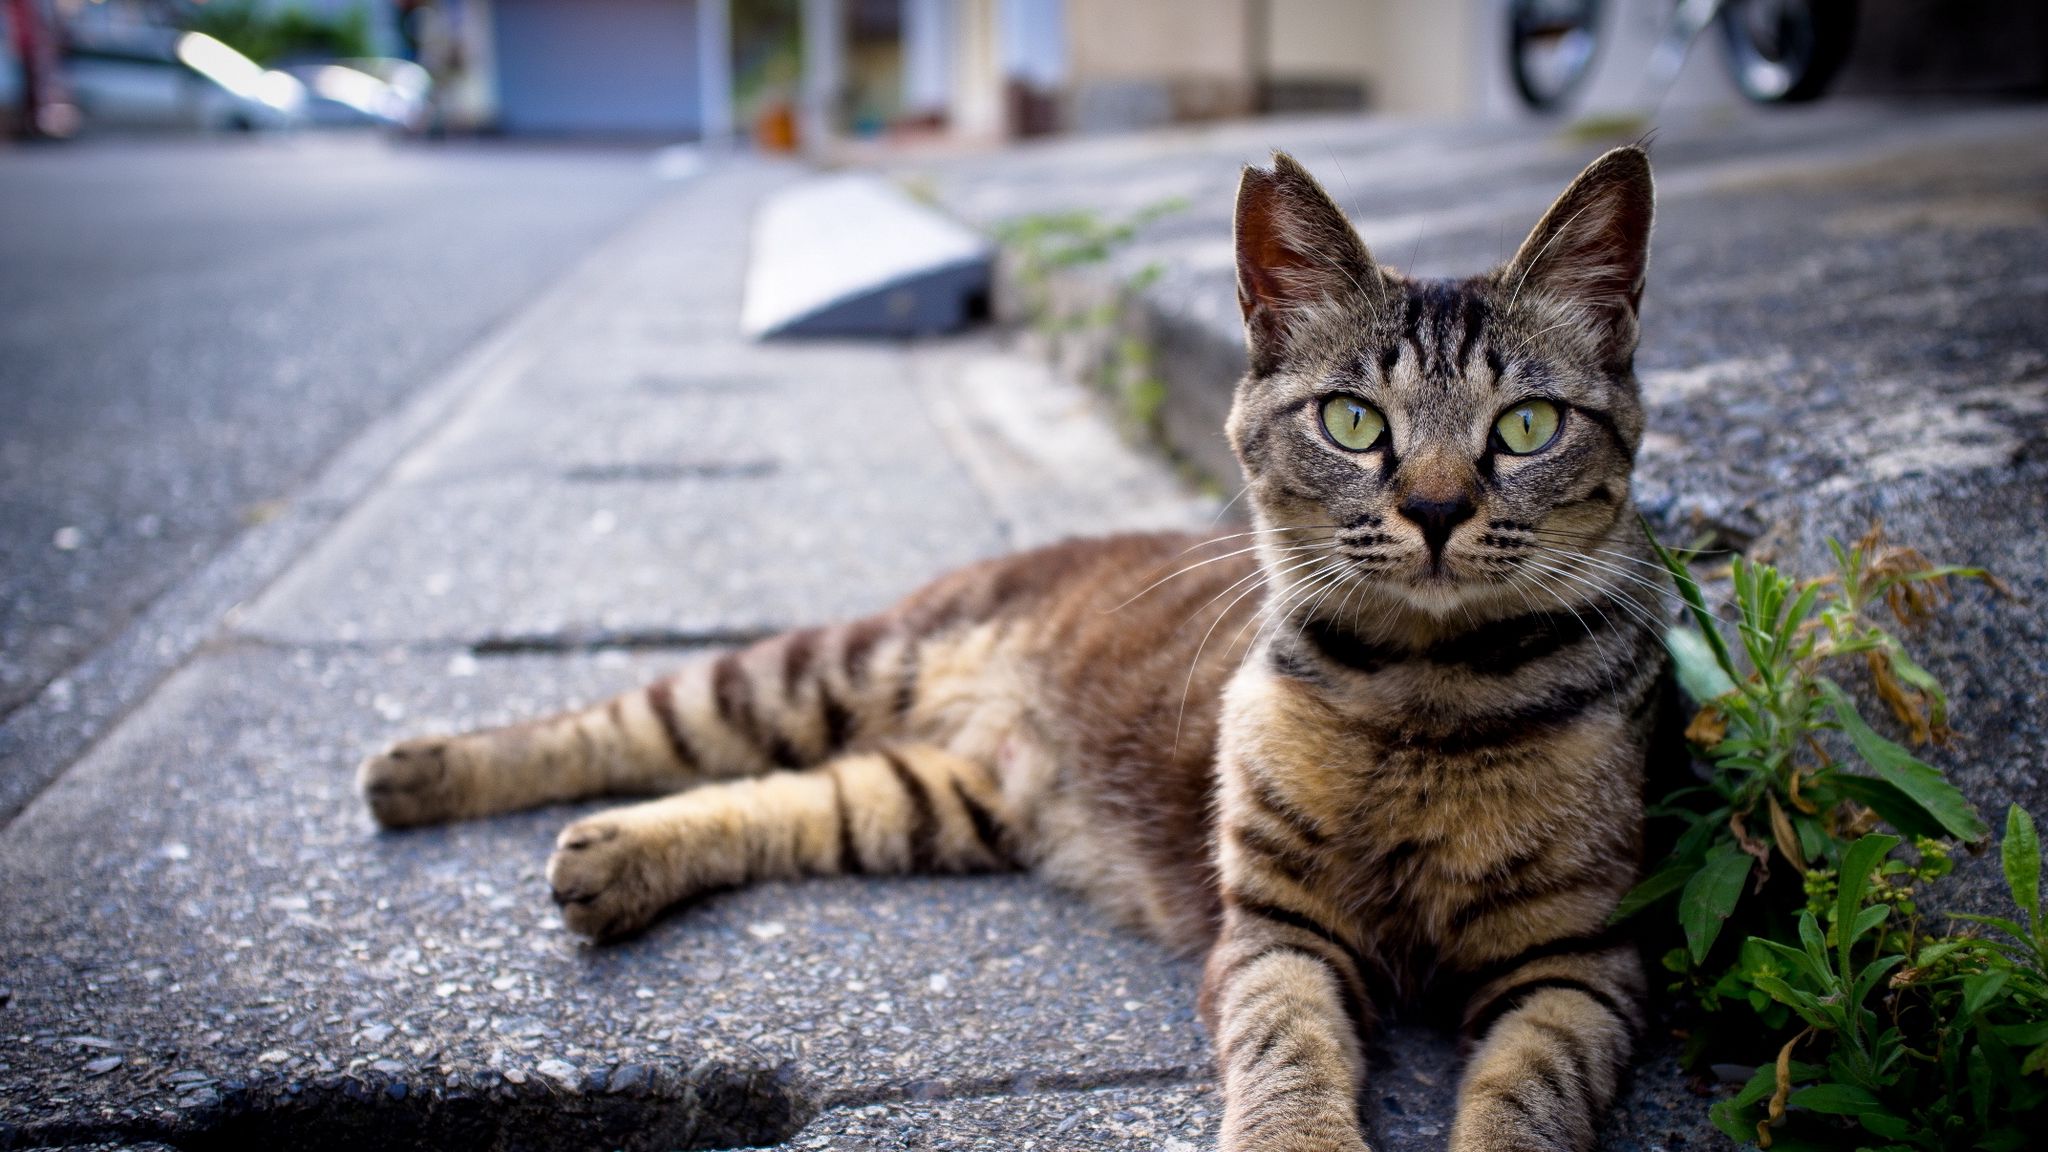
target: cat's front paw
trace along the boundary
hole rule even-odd
[[[377,823],[388,829],[444,822],[459,813],[460,782],[451,757],[450,741],[443,738],[423,738],[402,741],[364,760],[358,768],[356,785]]]
[[[611,940],[642,929],[676,898],[657,864],[655,846],[616,816],[596,816],[572,823],[560,834],[545,871],[554,897],[570,930],[595,940]]]

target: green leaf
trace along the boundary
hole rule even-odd
[[[2006,1127],[1997,1130],[1979,1140],[1975,1147],[1983,1152],[2023,1152],[2031,1142],[2028,1134],[2011,1127]]]
[[[1840,1146],[1831,1142],[1817,1142],[1795,1134],[1783,1131],[1774,1133],[1771,1152],[1840,1152]],[[1894,1152],[1889,1149],[1879,1149],[1871,1152]],[[1912,1149],[1900,1149],[1896,1152],[1916,1152]]]
[[[1836,771],[1827,774],[1827,787],[1841,797],[1858,802],[1873,810],[1890,826],[1906,836],[1939,839],[1946,837],[1947,831],[1942,824],[1900,789],[1881,779]]]
[[[1774,1064],[1766,1064],[1756,1068],[1741,1090],[1731,1100],[1737,1107],[1745,1107],[1763,1100],[1772,1095],[1776,1086],[1776,1070]]]
[[[1867,1130],[1885,1138],[1895,1140],[1904,1140],[1910,1138],[1914,1131],[1914,1125],[1908,1120],[1888,1113],[1876,1112],[1866,1112],[1858,1114],[1858,1119]]]
[[[2024,954],[2032,951],[2032,946],[2025,927],[2007,918],[1975,914],[1949,913],[1949,919],[1981,924],[1994,928],[2014,938],[2019,944],[1987,939],[1982,942],[1987,945],[2008,952],[2017,950]]]
[[[1716,809],[1700,817],[1679,839],[1672,852],[1670,860],[1674,862],[1689,862],[1695,869],[1702,863],[1710,845],[1717,835],[1725,834],[1729,810],[1725,807]]]
[[[1844,852],[1840,869],[1835,922],[1837,926],[1837,946],[1842,980],[1847,983],[1850,971],[1850,950],[1854,940],[1853,927],[1861,911],[1862,899],[1876,865],[1899,843],[1899,837],[1873,833],[1859,838]]]
[[[1995,1026],[1990,1031],[2008,1046],[2031,1048],[2048,1043],[2048,1020],[2036,1020],[2018,1024]]]
[[[1739,902],[1754,859],[1731,845],[1724,845],[1708,857],[1703,867],[1685,883],[1680,901],[1679,917],[1687,938],[1690,954],[1695,963],[1701,963],[1721,931],[1722,926]]]
[[[1994,998],[2007,982],[2011,974],[2007,969],[1993,969],[1965,977],[1963,981],[1963,1013],[1965,1017],[1975,1017]]]
[[[1880,904],[1865,908],[1857,915],[1850,933],[1851,943],[1858,941],[1872,929],[1883,922],[1891,911],[1889,906]]]
[[[1817,980],[1829,970],[1827,963],[1827,952],[1824,935],[1815,916],[1810,910],[1802,913],[1797,926],[1800,939],[1810,963],[1818,966],[1816,974]]]
[[[1906,962],[1908,958],[1903,953],[1894,953],[1875,960],[1857,974],[1855,985],[1851,991],[1852,999],[1859,1004],[1868,998],[1870,992],[1893,969]]]
[[[1645,537],[1660,561],[1671,575],[1699,630],[1701,636],[1712,652],[1716,661],[1732,682],[1738,676],[1738,670],[1719,630],[1719,621],[1707,606],[1702,591],[1687,565],[1659,542],[1646,521],[1641,521]]]
[[[1963,942],[1958,940],[1939,940],[1923,947],[1914,959],[1915,966],[1921,968],[1930,966],[1963,946]]]
[[[1781,662],[1796,635],[1799,626],[1811,613],[1813,604],[1823,589],[1820,584],[1810,584],[1803,590],[1786,613],[1776,629],[1770,656],[1773,664]]]
[[[1967,1076],[1971,1098],[1977,1120],[1980,1126],[1987,1124],[1994,1094],[1992,1073],[1984,1050],[1980,1047],[1971,1049],[1966,1060]]]
[[[1721,665],[1713,650],[1696,629],[1675,626],[1666,630],[1663,637],[1666,648],[1670,653],[1680,686],[1695,703],[1702,704],[1738,690],[1735,682]]]
[[[1628,892],[1608,917],[1608,925],[1618,924],[1681,888],[1700,869],[1696,863],[1678,862],[1665,865]]]
[[[1810,861],[1819,861],[1825,859],[1829,849],[1833,847],[1834,839],[1820,821],[1802,814],[1793,816],[1794,825],[1806,857]]]
[[[1859,1115],[1865,1113],[1880,1113],[1884,1111],[1882,1103],[1868,1091],[1858,1086],[1838,1083],[1823,1083],[1796,1091],[1789,1098],[1789,1104],[1811,1111],[1836,1115]]]
[[[1792,971],[1810,982],[1820,982],[1823,973],[1816,972],[1811,958],[1804,952],[1765,938],[1751,937],[1746,941],[1745,951],[1754,948],[1785,965]]]
[[[1761,1112],[1752,1107],[1737,1106],[1731,1099],[1717,1102],[1710,1107],[1709,1114],[1710,1121],[1725,1135],[1745,1147],[1754,1146],[1756,1139],[1756,1122],[1762,1118]]]
[[[2029,813],[2015,803],[2009,806],[2001,854],[2004,874],[2016,904],[2027,913],[2029,923],[2037,933],[2041,931],[2039,882],[2042,862],[2040,846],[2034,821]]]
[[[1809,1024],[1822,1031],[1837,1031],[1841,1026],[1840,1009],[1838,1005],[1824,1003],[1815,996],[1791,987],[1778,977],[1767,975],[1758,975],[1752,979],[1755,987],[1796,1013]]]
[[[1904,748],[1878,734],[1864,723],[1847,694],[1833,681],[1819,677],[1817,684],[1861,758],[1883,779],[1898,788],[1944,828],[1950,835],[1969,843],[1979,843],[1989,835],[1989,828],[1961,793],[1934,768],[1916,759]]]

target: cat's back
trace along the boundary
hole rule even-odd
[[[1156,695],[1151,677],[1135,674],[1177,666],[1179,673],[1231,670],[1246,651],[1264,583],[1246,533],[1161,532],[1074,539],[974,564],[947,575],[908,599],[897,609],[904,625],[926,643],[959,643],[963,634],[980,631],[1005,658],[1030,662],[1039,689],[1064,694],[1080,692],[1125,713]]]

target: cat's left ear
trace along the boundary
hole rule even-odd
[[[1546,297],[1581,310],[1604,353],[1613,361],[1626,361],[1635,349],[1638,331],[1638,312],[1645,280],[1654,207],[1653,182],[1647,154],[1637,146],[1613,149],[1589,165],[1555,202],[1500,274],[1500,282],[1511,298]]]

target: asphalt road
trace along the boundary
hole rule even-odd
[[[658,184],[645,152],[602,149],[390,146],[373,139],[105,141],[64,148],[0,150],[0,718],[13,711],[302,482],[325,458],[560,274],[647,201]]]

